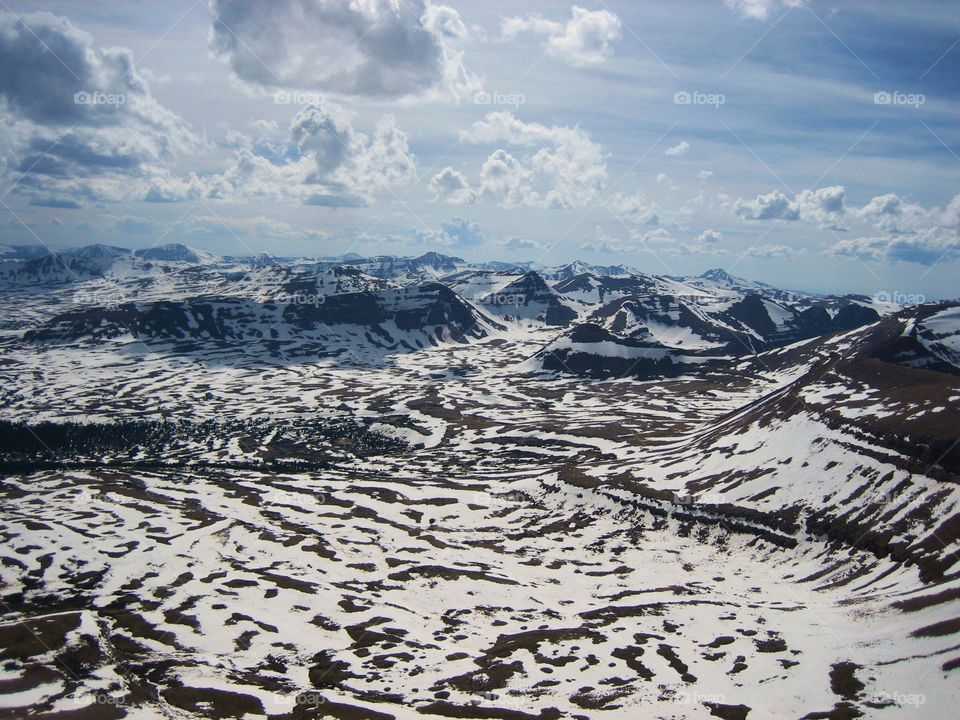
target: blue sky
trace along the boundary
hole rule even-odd
[[[960,17],[951,3],[795,0],[560,3],[446,3],[315,0],[136,3],[6,2],[0,4],[0,110],[3,114],[0,243],[66,245],[102,242],[132,247],[179,241],[220,254],[333,255],[347,252],[413,254],[432,249],[470,259],[532,260],[554,265],[574,258],[668,274],[696,273],[715,266],[778,285],[822,291],[895,292],[957,298],[960,208]]]

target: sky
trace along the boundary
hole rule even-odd
[[[0,243],[60,247],[102,243],[138,249],[176,241],[221,255],[334,256],[347,253],[413,255],[433,250],[471,260],[531,261],[551,266],[575,260],[671,275],[696,274],[714,267],[786,288],[935,299],[960,297],[960,14],[953,2],[862,0],[706,0],[647,1],[430,3],[419,0],[210,0],[42,2],[0,1]]]

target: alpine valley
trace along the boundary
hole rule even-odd
[[[596,718],[953,718],[960,691],[960,304],[901,305],[857,295],[821,296],[741,279],[718,269],[693,277],[659,276],[620,266],[472,263],[444,255],[315,258],[219,257],[178,244],[137,251],[100,245],[52,251],[17,245],[0,248],[0,613],[0,719],[231,718],[378,720],[439,717],[541,720]]]

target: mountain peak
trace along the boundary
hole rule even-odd
[[[591,268],[580,260],[575,260],[557,269],[560,271],[568,270],[574,274],[581,274],[589,272]]]
[[[429,251],[414,259],[415,262],[437,268],[446,267],[457,264],[463,264],[465,261],[458,257],[444,255],[434,251]]]
[[[101,258],[114,258],[129,254],[130,251],[124,248],[102,244],[98,244],[100,243],[81,247],[72,253],[74,256],[88,259]]]
[[[734,278],[721,268],[716,268],[706,271],[698,277],[719,283],[734,283]]]
[[[211,255],[201,250],[194,249],[180,243],[171,243],[135,251],[136,256],[148,260],[197,263],[202,264],[213,262],[215,258]]]
[[[534,286],[547,288],[549,287],[540,274],[534,270],[527,270],[515,283],[525,283],[534,285]]]

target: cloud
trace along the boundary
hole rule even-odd
[[[125,48],[96,49],[91,36],[75,27],[68,19],[43,12],[17,16],[4,12],[0,14],[0,58],[4,71],[0,76],[0,95],[17,115],[40,125],[67,126],[75,124],[86,127],[112,127],[126,123],[136,123],[171,131],[171,142],[188,140],[177,116],[160,106],[151,96],[146,81],[135,67],[132,52]]]
[[[608,179],[605,154],[601,146],[593,141],[586,132],[577,127],[549,126],[521,121],[509,112],[492,112],[461,134],[464,141],[476,144],[500,143],[533,150],[533,154],[522,162],[502,148],[490,155],[482,168],[480,191],[483,196],[498,200],[506,206],[521,205],[561,208],[584,207],[600,194]],[[542,190],[535,189],[534,184],[542,186]]]
[[[432,177],[428,185],[428,189],[434,202],[440,201],[452,204],[470,204],[476,202],[476,194],[470,187],[469,182],[463,174],[448,165]]]
[[[707,170],[700,170],[697,175],[698,179],[705,181],[711,178],[715,174],[711,171]]]
[[[63,198],[47,197],[35,197],[30,200],[29,204],[33,206],[46,207],[62,209],[78,209],[82,206],[77,202],[73,200]]]
[[[425,12],[421,19],[424,27],[436,37],[454,39],[463,39],[469,35],[469,31],[456,10],[450,7],[441,5],[427,5]]]
[[[346,175],[339,179],[348,185],[353,184],[361,195],[370,195],[404,183],[416,181],[416,159],[410,150],[406,133],[400,130],[393,115],[386,115],[378,121],[373,137],[368,143],[365,136],[358,135],[359,149],[346,167]]]
[[[657,226],[661,220],[655,209],[655,204],[648,202],[646,197],[641,193],[630,195],[618,192],[610,196],[608,200],[604,203],[607,208],[627,224],[649,226]]]
[[[615,241],[593,240],[582,243],[579,247],[580,249],[603,254],[612,254],[632,251],[632,249],[624,246]]]
[[[865,216],[899,215],[902,213],[903,203],[901,199],[894,193],[873,197],[861,210],[861,214]]]
[[[685,141],[680,142],[680,143],[665,150],[664,155],[672,157],[680,157],[686,154],[690,147],[689,143]]]
[[[495,201],[503,207],[510,207],[526,205],[540,205],[539,196],[532,188],[534,173],[525,167],[513,156],[500,148],[490,155],[482,166],[480,176],[480,193],[482,197]]]
[[[303,205],[336,208],[341,207],[366,207],[368,203],[362,198],[350,195],[342,195],[323,193],[317,193],[303,198]]]
[[[371,97],[398,97],[423,94],[435,90],[460,94],[472,91],[478,85],[465,69],[456,42],[467,33],[457,11],[443,5],[428,5],[421,0],[279,0],[263,3],[240,0],[212,0],[213,22],[210,39],[212,50],[227,61],[235,74],[247,83],[260,87],[309,89],[352,96]]]
[[[755,19],[766,19],[774,9],[779,9],[780,7],[791,8],[801,7],[805,4],[805,0],[724,0],[725,4],[737,11],[744,17]]]
[[[501,243],[502,247],[508,250],[521,251],[526,251],[539,249],[540,244],[530,239],[517,237],[510,237]]]
[[[125,216],[115,219],[114,227],[125,234],[141,236],[157,233],[158,225],[152,220],[148,218],[129,216]]]
[[[477,224],[469,222],[463,218],[457,217],[450,221],[442,224],[442,228],[445,234],[453,240],[453,245],[461,247],[480,245],[484,244],[486,240]]]
[[[146,202],[157,203],[168,203],[181,202],[202,197],[206,195],[208,191],[207,184],[192,172],[186,180],[174,176],[158,177],[151,181],[143,198]]]
[[[608,237],[598,225],[595,229],[595,238],[581,244],[580,248],[589,251],[608,254],[617,253],[633,253],[646,252],[656,256],[678,257],[696,255],[722,256],[727,254],[726,249],[717,246],[716,241],[720,234],[716,233],[717,239],[712,234],[716,231],[708,231],[700,236],[692,243],[685,243],[675,238],[665,228],[657,228],[650,230],[632,230],[627,241]]]
[[[614,238],[607,235],[603,230],[601,226],[594,226],[594,239],[589,239],[580,244],[579,248],[586,251],[604,254],[613,254],[634,252],[638,249],[635,243]]]
[[[936,224],[942,220],[948,220],[943,224],[950,225],[949,218],[945,217],[937,217],[938,213],[934,211],[930,211],[917,204],[906,202],[895,194],[890,193],[874,197],[858,211],[859,218],[875,227],[892,234],[915,231]]]
[[[846,212],[845,199],[846,194],[843,186],[829,186],[814,191],[808,190],[803,190],[795,197],[800,216],[804,220],[815,223],[823,227],[833,227],[833,229],[842,229],[839,224]]]
[[[670,256],[679,257],[697,255],[702,255],[718,257],[727,255],[728,251],[724,248],[696,243],[691,244],[679,242],[677,244],[664,248],[658,252]]]
[[[765,195],[758,195],[754,201],[737,200],[734,206],[735,213],[742,219],[755,220],[772,220],[776,219],[790,221],[799,220],[799,209],[788,197],[778,191],[773,191]]]
[[[350,115],[334,104],[326,102],[307,106],[299,111],[290,124],[285,138],[265,139],[260,143],[254,143],[251,138],[235,132],[238,149],[222,174],[207,180],[210,196],[231,200],[260,197],[301,202],[310,205],[330,207],[360,207],[391,187],[416,180],[416,159],[410,151],[406,134],[398,128],[394,116],[387,115],[380,119],[371,138],[353,128]]]
[[[289,140],[291,156],[296,158],[311,154],[316,165],[316,178],[321,179],[335,172],[355,150],[356,139],[348,115],[340,108],[330,103],[307,106],[295,116],[289,128]]]
[[[737,200],[733,206],[734,211],[740,219],[761,221],[774,220],[791,221],[804,220],[825,227],[832,227],[836,229],[846,212],[845,199],[845,189],[841,186],[831,186],[814,190],[803,190],[792,199],[780,192],[775,190],[767,194],[758,196],[752,201]]]
[[[847,214],[879,231],[875,234],[865,234],[839,241],[828,248],[825,254],[843,257],[854,257],[864,260],[894,262],[909,262],[930,266],[941,261],[952,261],[960,259],[960,241],[957,211],[960,207],[960,195],[954,197],[944,210],[937,208],[926,208],[914,203],[907,202],[895,194],[889,193],[874,197],[861,208]]]
[[[697,255],[722,256],[727,254],[727,250],[718,245],[723,236],[719,231],[708,229],[699,234],[692,243],[685,243],[674,238],[665,230],[660,230],[646,234],[641,238],[647,250],[657,255],[664,255],[678,257]]]
[[[537,14],[507,18],[502,25],[502,37],[511,40],[523,34],[544,35],[546,52],[549,56],[576,67],[583,67],[601,64],[613,54],[612,44],[620,38],[622,23],[618,16],[606,10],[591,11],[574,5],[571,10],[571,19],[565,23],[548,20]]]
[[[670,233],[666,228],[656,228],[651,230],[633,231],[630,237],[645,245],[653,244],[663,246],[673,244],[678,242]]]
[[[6,116],[0,142],[7,150],[7,166],[21,175],[18,190],[38,201],[55,197],[74,203],[142,198],[152,181],[164,181],[172,177],[168,167],[180,155],[201,149],[202,142],[183,120],[153,99],[147,82],[137,69],[131,51],[124,48],[95,48],[92,37],[74,26],[69,20],[44,12],[17,16],[0,12],[0,104]]]
[[[960,238],[957,233],[939,228],[930,228],[921,232],[910,234],[849,238],[839,241],[827,250],[827,255],[843,257],[853,257],[865,260],[895,262],[911,262],[926,266],[931,266],[941,261],[952,261],[960,259]]]
[[[461,217],[456,217],[449,221],[442,223],[439,230],[414,231],[414,239],[429,247],[468,248],[486,244],[486,238],[477,224],[468,221]]]
[[[241,245],[235,249],[239,255],[251,250],[244,241],[249,240],[253,243],[259,243],[266,239],[290,241],[311,240],[321,240],[329,237],[326,232],[312,228],[295,225],[264,216],[243,217],[208,215],[192,215],[182,220],[187,235],[224,240],[240,241]]]
[[[747,250],[746,255],[750,257],[765,259],[780,259],[792,257],[798,252],[787,246],[779,244],[767,244],[765,245],[757,245],[752,247]]]
[[[942,224],[949,227],[960,227],[960,194],[958,194],[952,198],[952,199],[945,209],[941,217]]]

